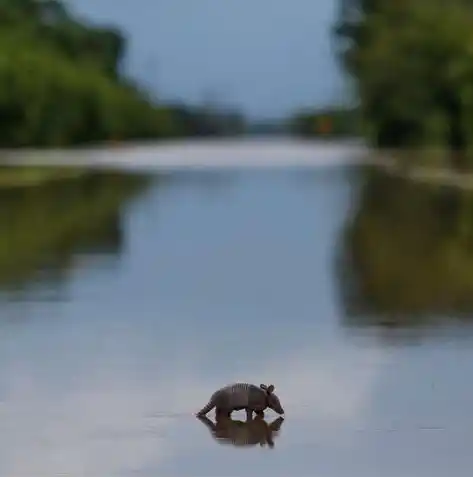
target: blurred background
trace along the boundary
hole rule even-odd
[[[473,154],[473,13],[471,1],[301,0],[199,0],[0,0],[0,428],[0,477],[262,476],[438,477],[467,475],[473,464],[471,448],[473,387],[469,380],[473,358]],[[194,418],[217,388],[236,381],[273,384],[286,412],[284,420],[268,409],[264,418],[246,422],[245,412],[234,412],[229,422]]]

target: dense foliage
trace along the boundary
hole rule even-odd
[[[0,147],[43,146],[62,146],[107,140],[123,140],[134,138],[164,137],[191,134],[196,128],[195,122],[183,121],[181,112],[172,108],[156,105],[146,93],[120,73],[126,45],[125,38],[117,29],[90,25],[74,17],[60,0],[0,0]],[[188,112],[194,118],[198,118],[194,112]]]
[[[470,153],[473,142],[473,31],[473,11],[469,0],[418,0],[414,2],[378,0],[342,0],[341,18],[337,28],[340,52],[347,70],[355,78],[369,138],[378,146],[398,147],[411,146],[432,146]]]

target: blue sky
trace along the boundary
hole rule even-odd
[[[202,102],[206,98],[237,107],[251,117],[281,116],[298,107],[327,104],[340,100],[342,89],[341,76],[331,49],[330,30],[337,8],[338,0],[91,0],[68,0],[76,12],[99,22],[115,23],[127,33],[129,40],[127,71],[165,99],[181,99],[196,103]]]

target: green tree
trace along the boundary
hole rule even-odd
[[[472,123],[473,115],[473,13],[470,1],[458,0],[447,2],[440,0],[424,0],[391,2],[383,1],[344,0],[340,21],[336,29],[340,42],[340,53],[349,73],[355,77],[368,136],[375,145],[393,147],[412,146],[416,147],[437,146],[452,150],[470,153],[473,145]]]
[[[188,134],[188,126],[172,109],[156,103],[144,90],[122,75],[120,71],[126,48],[125,36],[116,28],[91,25],[74,17],[60,0],[0,0],[0,147],[48,146],[63,146],[108,140],[123,140],[139,138],[157,138]]]

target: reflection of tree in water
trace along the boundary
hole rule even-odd
[[[274,446],[274,440],[279,434],[284,418],[280,417],[268,424],[264,418],[257,416],[249,421],[234,420],[230,417],[226,417],[219,419],[215,423],[204,416],[198,418],[208,429],[215,440],[221,444],[229,444],[238,447],[249,447],[257,445],[263,447],[267,445],[272,449]]]
[[[117,256],[120,252],[123,240],[120,219],[120,208],[128,199],[142,189],[146,180],[139,176],[94,172],[76,178],[52,182],[39,186],[0,190],[0,289],[20,291],[25,288],[61,282],[80,256]]]
[[[452,313],[469,323],[472,317],[469,313],[473,312],[473,193],[451,188],[427,185],[386,174],[380,171],[367,169],[354,215],[344,231],[338,263],[338,272],[345,310],[345,324],[352,326],[382,325],[388,328],[434,326],[440,323],[452,323]]]

